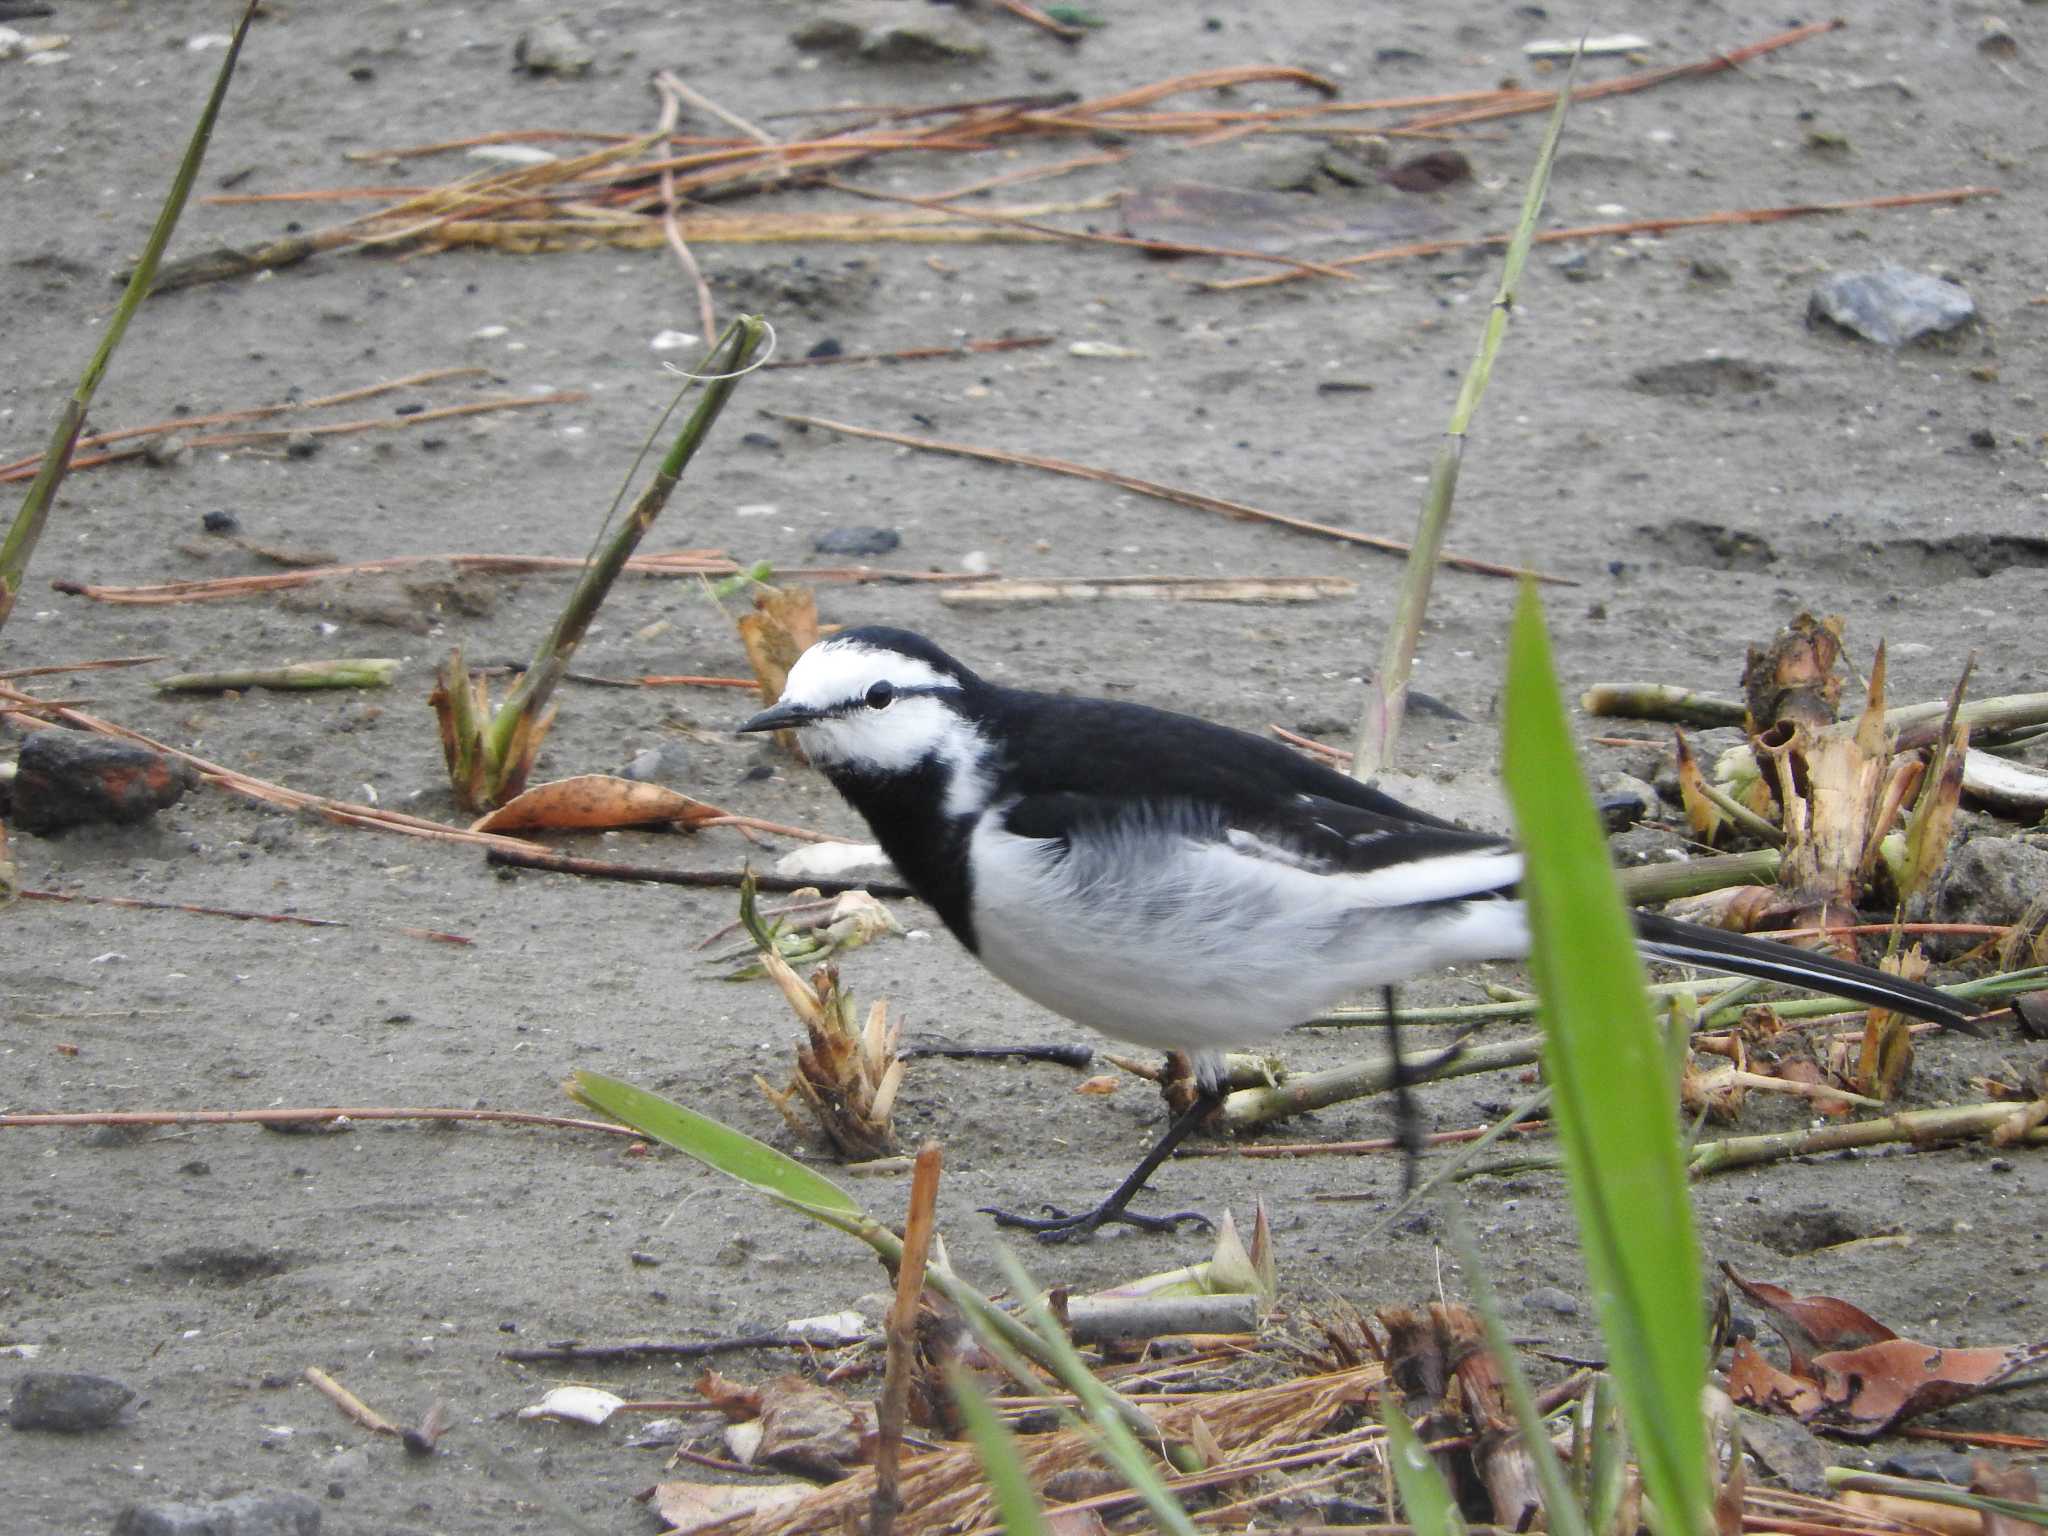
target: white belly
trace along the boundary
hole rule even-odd
[[[1000,979],[1050,1010],[1109,1035],[1162,1049],[1218,1049],[1269,1038],[1372,986],[1396,982],[1461,961],[1519,957],[1528,947],[1521,904],[1490,899],[1423,910],[1390,904],[1385,877],[1318,873],[1220,844],[1138,832],[1090,863],[1055,856],[1059,844],[1010,835],[991,814],[973,833],[975,931],[981,960]]]

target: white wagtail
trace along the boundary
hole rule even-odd
[[[1195,1055],[1200,1098],[1108,1200],[1080,1216],[996,1217],[1053,1238],[1084,1235],[1109,1220],[1156,1228],[1182,1218],[1137,1217],[1123,1208],[1175,1146],[1211,1112],[1221,1088],[1221,1050],[1284,1032],[1347,997],[1460,962],[1522,959],[1530,946],[1523,904],[1512,896],[1522,865],[1508,841],[1437,820],[1269,739],[1137,704],[1036,693],[989,683],[918,635],[886,627],[842,631],[799,657],[779,701],[738,727],[746,733],[792,728],[811,759],[861,815],[906,881],[993,974],[1042,1006],[1113,1037]],[[1637,914],[1638,941],[1648,956],[1820,989],[1953,1025],[1969,1019],[1970,1006],[1929,987],[1819,954],[1654,915]]]

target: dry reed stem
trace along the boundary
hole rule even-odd
[[[1039,470],[1091,480],[1176,504],[1247,520],[1264,522],[1392,553],[1406,553],[1409,546],[1403,542],[1356,532],[1142,479],[1119,472],[1055,458],[930,439],[847,424],[815,416],[764,410],[764,416],[792,424],[890,443],[926,451]],[[1566,578],[1446,553],[1443,564],[1475,573],[1565,585],[1578,584]]]

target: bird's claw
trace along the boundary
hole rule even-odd
[[[1148,1215],[1123,1208],[1098,1207],[1076,1215],[1048,1203],[1043,1216],[1029,1216],[992,1207],[979,1208],[981,1212],[992,1216],[998,1225],[1030,1231],[1043,1243],[1057,1243],[1085,1239],[1102,1226],[1121,1224],[1149,1232],[1176,1233],[1181,1222],[1188,1222],[1203,1230],[1213,1230],[1213,1221],[1201,1212],[1191,1210],[1162,1215]]]

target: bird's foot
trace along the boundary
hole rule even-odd
[[[1182,1222],[1190,1223],[1202,1230],[1213,1230],[1213,1221],[1201,1212],[1189,1210],[1165,1215],[1148,1215],[1130,1210],[1112,1200],[1085,1212],[1074,1214],[1052,1205],[1044,1206],[1044,1216],[1029,1216],[992,1207],[979,1208],[983,1213],[991,1215],[999,1226],[1031,1231],[1041,1242],[1056,1243],[1086,1239],[1102,1226],[1121,1224],[1149,1232],[1175,1233]]]

